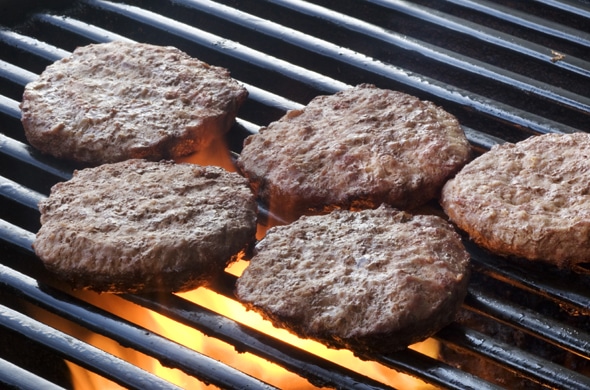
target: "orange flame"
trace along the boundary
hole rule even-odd
[[[115,295],[84,291],[73,293],[90,303],[194,350],[205,354],[282,389],[306,389],[317,388],[305,379],[298,376],[277,365],[255,355],[237,352],[233,346],[214,338],[207,337],[199,331],[174,321],[160,314],[133,304]],[[429,389],[433,387],[419,380],[374,362],[364,361],[354,356],[351,351],[330,349],[319,343],[311,340],[303,340],[283,329],[278,329],[255,312],[247,311],[239,302],[218,294],[206,288],[199,289],[177,295],[182,297],[259,331],[341,365],[349,369],[400,389]],[[47,314],[50,318],[44,320],[60,329],[177,385],[187,389],[204,389],[208,386],[181,371],[162,366],[158,360],[122,346],[110,339],[90,332],[74,324],[67,323],[51,314]],[[235,171],[229,150],[221,138],[212,143],[208,149],[176,161],[208,165],[218,165],[230,171]],[[75,389],[119,389],[117,385],[68,361],[72,374]],[[432,338],[410,347],[432,357],[436,357],[438,353],[438,343]],[[228,267],[227,272],[239,277],[248,264],[246,260],[239,260]],[[260,225],[257,235],[260,239],[268,227]]]

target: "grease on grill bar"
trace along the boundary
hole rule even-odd
[[[96,337],[148,356],[201,381],[225,388],[272,388],[272,383],[179,344],[125,317],[125,311],[144,310],[216,341],[278,365],[311,387],[384,389],[405,386],[386,377],[377,379],[252,328],[183,295],[108,297],[66,290],[47,274],[29,247],[39,223],[36,205],[54,183],[70,178],[74,167],[38,153],[25,144],[18,104],[24,85],[51,63],[72,51],[76,46],[118,39],[173,45],[209,63],[226,67],[251,93],[226,141],[234,154],[239,152],[244,137],[319,94],[331,93],[362,81],[409,93],[439,104],[458,117],[476,151],[480,153],[500,142],[521,140],[535,133],[587,131],[590,117],[590,6],[583,2],[561,1],[517,2],[499,1],[351,1],[317,0],[314,4],[295,0],[265,1],[128,1],[124,3],[88,0],[15,12],[15,19],[4,17],[6,28],[0,31],[0,341],[13,339],[31,348],[28,354],[8,342],[0,352],[0,383],[16,387],[55,385],[70,388],[68,375],[55,374],[56,368],[42,369],[49,362],[71,361],[122,386],[139,388],[172,386],[122,356],[114,356],[95,347],[79,334]],[[494,256],[465,240],[473,259],[474,277],[459,320],[436,335],[443,357],[435,359],[411,349],[388,356],[365,356],[386,369],[406,373],[441,388],[549,387],[590,388],[590,272],[584,267],[570,271],[558,271],[542,265]],[[211,292],[232,303],[235,275],[228,273],[211,287]],[[113,298],[120,309],[104,304]],[[4,374],[13,369],[24,375]]]

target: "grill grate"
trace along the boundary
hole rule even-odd
[[[30,306],[156,359],[202,381],[224,388],[273,388],[253,375],[190,349],[102,307],[92,294],[71,292],[50,278],[30,247],[39,226],[37,204],[55,183],[70,178],[75,167],[39,154],[27,146],[20,122],[19,103],[23,87],[48,65],[82,44],[126,39],[175,46],[209,63],[226,67],[251,92],[227,141],[232,151],[239,154],[243,138],[319,94],[331,93],[363,81],[399,90],[433,101],[458,117],[475,150],[481,153],[500,142],[521,140],[535,133],[585,131],[590,117],[590,5],[583,0],[526,2],[469,0],[435,1],[369,0],[365,2],[318,0],[313,3],[291,0],[241,2],[232,0],[128,1],[124,3],[88,0],[59,4],[52,9],[32,7],[0,30],[0,334],[22,337],[57,359],[66,359],[128,388],[167,388],[173,386],[119,357],[115,357],[28,314]],[[435,336],[449,354],[484,364],[486,373],[469,364],[451,364],[409,349],[395,354],[364,357],[442,388],[493,388],[500,386],[590,388],[590,272],[585,268],[562,272],[547,266],[493,256],[466,240],[475,273],[459,320]],[[156,295],[125,295],[114,298],[124,305],[141,306],[233,346],[238,351],[260,356],[320,387],[381,389],[391,386],[237,322],[206,307],[173,294]],[[70,387],[14,358],[13,354],[0,348],[0,383],[19,388]],[[235,276],[227,274],[210,288],[231,300]]]

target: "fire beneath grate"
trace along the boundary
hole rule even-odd
[[[476,152],[483,152],[498,142],[522,140],[534,133],[586,131],[590,116],[590,4],[575,0],[525,2],[468,0],[404,2],[391,0],[347,1],[321,0],[311,3],[292,0],[267,1],[195,0],[116,2],[86,0],[77,2],[62,1],[51,9],[14,3],[1,19],[5,27],[0,34],[0,383],[17,388],[88,388],[89,377],[98,389],[119,386],[131,388],[197,388],[204,383],[223,388],[429,388],[590,388],[590,273],[585,267],[563,272],[547,266],[493,256],[465,239],[475,273],[459,319],[422,345],[395,354],[354,357],[350,351],[334,351],[275,329],[252,313],[246,313],[233,296],[234,282],[245,262],[238,263],[210,287],[179,295],[99,295],[88,292],[72,292],[48,275],[30,248],[40,222],[36,203],[48,194],[51,186],[70,177],[74,167],[40,155],[26,145],[18,106],[25,83],[34,79],[46,66],[83,44],[125,39],[174,46],[209,63],[226,67],[251,93],[227,139],[197,161],[232,168],[232,155],[240,152],[243,138],[292,109],[307,103],[311,98],[364,82],[413,94],[441,105],[458,117]],[[273,216],[263,210],[259,235],[273,222]]]

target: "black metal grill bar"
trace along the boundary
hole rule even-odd
[[[498,298],[491,295],[475,285],[472,285],[466,298],[465,304],[470,310],[491,318],[495,320],[516,328],[587,359],[590,359],[590,334],[580,329],[575,328],[563,323],[544,316],[535,311]]]
[[[175,296],[158,295],[155,299],[139,296],[125,295],[126,299],[152,309],[222,340],[230,342],[240,350],[252,351],[275,362],[304,376],[311,382],[338,388],[384,389],[389,387],[367,378],[362,381],[363,376],[329,362],[240,325],[206,309]],[[246,382],[222,382],[222,378],[209,378],[200,371],[209,368],[195,363],[193,358],[180,350],[185,348],[167,340],[160,340],[157,335],[50,287],[40,288],[33,279],[0,264],[0,285],[15,295],[26,299],[51,312],[144,353],[157,358],[198,378],[205,379],[217,385],[221,383],[230,388],[241,388]],[[367,358],[377,361],[386,366],[416,377],[443,388],[460,390],[465,389],[493,389],[497,387],[473,375],[409,349],[389,356],[371,356]],[[0,219],[1,239],[31,253],[33,234],[14,226],[7,228],[10,224]]]
[[[83,36],[101,39],[96,42],[107,42],[110,37],[117,37],[130,41],[132,41],[117,34],[106,34],[103,29],[68,17],[62,17],[46,14],[35,14],[36,19],[50,22],[58,27]],[[240,81],[249,90],[249,98],[270,109],[278,110],[281,114],[288,110],[301,109],[303,105],[244,82]],[[23,86],[36,78],[36,74],[11,64],[0,61],[0,71],[0,76],[10,80]],[[482,150],[488,149],[494,145],[505,141],[485,133],[463,126],[465,132],[470,142]],[[38,41],[11,33],[10,37],[19,42],[27,42],[26,48],[20,45],[22,49],[28,49],[36,48]],[[70,52],[60,49],[57,51],[44,51],[39,54],[37,50],[30,54],[41,55],[45,58],[54,58],[58,55],[68,56]],[[250,132],[256,132],[257,128],[241,118],[237,121]],[[11,117],[20,118],[20,111],[11,110]],[[19,102],[12,102],[12,108]],[[5,73],[1,72],[4,67]],[[0,30],[0,40],[2,35]]]
[[[108,30],[93,26],[70,17],[63,17],[45,13],[38,13],[33,15],[33,19],[43,23],[47,23],[76,34],[78,36],[88,39],[89,41],[96,42],[123,41],[132,42],[133,40]],[[67,52],[66,55],[71,54]]]
[[[260,332],[238,323],[212,311],[172,294],[159,294],[154,296],[140,295],[124,295],[125,299],[166,316],[176,321],[200,330],[205,334],[227,342],[234,346],[239,351],[252,353],[281,365],[290,371],[307,378],[312,383],[316,383],[321,386],[333,386],[337,388],[376,389],[389,389],[392,388],[369,378],[348,370],[338,365],[298,348],[293,347],[270,336],[263,336]]]
[[[449,370],[446,365],[433,363],[435,361],[429,357],[409,349],[406,349],[393,355],[382,355],[376,358],[383,364],[409,374],[415,373],[419,373],[420,377],[428,382],[446,389],[465,390],[490,390],[499,389],[500,387],[485,381],[467,372],[454,369]]]
[[[24,389],[33,389],[56,390],[65,390],[64,388],[42,378],[10,362],[0,358],[0,383],[9,388]]]
[[[270,37],[276,37],[285,43],[307,50],[312,55],[319,55],[326,61],[336,61],[342,66],[347,65],[354,68],[356,72],[366,73],[373,77],[381,77],[387,83],[394,81],[404,86],[404,89],[418,91],[425,93],[447,107],[453,106],[473,110],[502,122],[507,122],[517,127],[526,128],[538,133],[555,132],[572,132],[577,130],[571,127],[472,93],[430,78],[410,73],[393,65],[381,62],[356,52],[300,32],[277,25],[265,19],[257,19],[256,31]],[[188,39],[195,43],[211,46],[209,42],[202,42],[202,33],[193,27],[134,6],[128,6],[97,0],[87,0],[88,4],[114,13],[139,22],[147,28],[159,28],[163,34],[170,34]],[[241,46],[234,44],[232,52],[224,54],[238,58],[246,56],[251,61],[250,50],[244,51]],[[238,19],[227,19],[227,23],[239,23],[240,19],[256,18],[233,9],[231,13]],[[225,48],[213,47],[219,51]],[[342,85],[334,90],[343,89]],[[266,67],[265,63],[258,66]]]
[[[6,62],[0,60],[0,77],[11,81],[16,84],[24,85],[33,80],[37,78],[36,74]]]
[[[33,167],[38,168],[44,172],[52,175],[61,180],[67,180],[71,178],[72,174],[72,168],[66,165],[62,162],[46,156],[41,155],[28,145],[15,140],[5,135],[0,133],[0,148],[3,154]],[[18,109],[18,117],[20,117],[20,109]],[[1,102],[0,107],[2,107]]]
[[[550,48],[495,30],[489,28],[449,14],[403,1],[377,0],[367,0],[370,2],[381,7],[403,13],[409,16],[417,18],[426,22],[434,24],[444,29],[449,29],[478,40],[486,44],[492,44],[502,48],[508,49],[519,54],[529,56],[530,58],[544,62],[551,62],[554,57],[554,53]],[[558,67],[585,77],[590,77],[590,68],[587,61],[577,58],[574,56],[568,55],[559,61],[553,62],[554,66]]]
[[[523,26],[532,30],[574,43],[583,46],[590,47],[590,35],[575,29],[570,28],[566,25],[556,23],[530,15],[527,15],[517,10],[510,8],[484,0],[446,0],[452,3],[483,13],[519,26]]]
[[[134,42],[131,39],[96,26],[82,22],[76,19],[69,17],[38,13],[32,16],[34,19],[44,23],[50,23],[58,28],[66,30],[77,35],[88,39],[94,42],[102,42],[119,41]],[[267,107],[284,111],[291,110],[303,107],[303,105],[284,98],[284,97],[274,94],[250,84],[240,81],[248,91],[250,99],[263,103]],[[22,71],[20,68],[8,65],[5,74],[15,81],[26,81],[20,83],[24,86],[28,82],[32,80],[38,76],[33,73],[25,77],[21,76],[20,79],[16,79]],[[0,64],[0,77],[3,76],[1,62]],[[63,51],[64,56],[71,53]]]
[[[276,110],[282,114],[288,110],[299,109],[303,108],[303,105],[283,97],[279,95],[274,94],[250,84],[245,83],[241,82],[248,90],[249,94],[248,98],[256,101],[262,105],[266,107],[271,108]]]
[[[255,353],[305,377],[311,381],[342,388],[352,387],[362,389],[390,388],[330,362],[261,334],[200,306],[173,295],[158,294],[151,297],[138,295],[124,295],[124,298],[182,323],[200,330],[204,333],[230,343],[238,349]],[[487,383],[474,376],[439,361],[409,350],[390,356],[371,356],[370,358],[398,371],[421,378],[441,387],[452,389],[463,389],[467,388],[480,389],[493,388]],[[41,297],[42,293],[31,278],[29,285],[10,283],[15,294],[25,294],[26,298],[47,309],[73,320],[68,313],[73,313],[66,302],[64,308],[56,307],[53,296]],[[4,237],[4,240],[12,243],[31,253],[33,234],[12,226],[13,237]],[[212,286],[213,290],[234,300],[232,288],[235,283],[235,277],[227,274],[225,280]],[[76,322],[81,322],[98,333],[105,334],[103,328],[110,324],[99,324],[96,328],[88,326],[87,320],[84,315],[70,314],[75,315]],[[16,186],[10,190],[18,198],[27,198],[28,190],[21,186]],[[17,278],[10,272],[17,273],[0,265],[0,283],[6,283],[4,272],[8,273],[11,281]],[[70,299],[57,291],[54,295],[59,299]],[[34,201],[24,202],[29,207],[37,209]],[[137,341],[141,346],[145,340]]]
[[[590,310],[590,290],[587,276],[573,272],[566,276],[562,273],[558,274],[550,271],[549,266],[542,264],[513,264],[505,259],[491,254],[477,246],[468,239],[463,242],[471,255],[472,263],[477,271],[522,289],[548,298],[562,305],[566,305],[575,310],[586,313]]]
[[[346,84],[312,71],[295,65],[264,53],[251,49],[236,42],[231,42],[220,37],[195,28],[191,26],[146,10],[138,7],[98,0],[85,0],[84,3],[97,9],[108,11],[141,23],[150,28],[155,28],[166,34],[189,40],[190,42],[215,51],[222,52],[224,56],[229,56],[235,60],[255,65],[259,68],[281,74],[317,90],[333,93],[346,88]]]
[[[565,90],[481,61],[414,39],[349,16],[315,5],[287,0],[281,0],[273,2],[281,6],[318,19],[342,28],[348,31],[360,34],[368,39],[374,39],[389,46],[394,50],[401,50],[410,51],[428,58],[434,67],[438,63],[457,68],[466,73],[470,73],[503,84],[505,88],[517,88],[526,93],[530,93],[560,105],[584,112],[590,112],[590,98]],[[233,9],[220,7],[211,1],[201,0],[199,2],[183,0],[178,2],[202,11],[210,13],[217,11],[216,15],[228,20],[238,20],[246,27],[251,29],[255,26],[260,27],[261,21],[250,18],[238,18]],[[590,63],[585,63],[587,69],[590,69]],[[268,34],[272,35],[273,31]]]
[[[35,280],[0,264],[0,283],[5,291],[9,291],[16,296],[28,300],[36,305],[98,333],[117,341],[121,344],[135,349],[150,356],[155,357],[169,367],[177,368],[206,382],[225,388],[269,388],[273,387],[215,360],[160,336],[148,330],[120,318],[60,291],[47,286],[40,287]],[[31,251],[31,246],[34,234],[23,231],[17,238],[16,244],[22,247],[27,247],[23,242],[28,241],[28,252]],[[77,356],[68,354],[69,360]],[[51,336],[45,329],[42,333]],[[88,363],[85,367],[93,369]],[[19,230],[14,226],[12,231]],[[23,240],[27,235],[28,240]]]
[[[31,237],[32,233],[2,219],[0,219],[0,240],[5,243],[8,243],[26,252],[31,252],[31,247],[32,239]]]
[[[475,307],[484,314],[492,316],[504,322],[501,318],[512,317],[508,324],[522,329],[537,336],[541,336],[563,347],[583,356],[588,356],[588,335],[566,326],[562,326],[547,318],[525,310],[511,303],[504,302],[477,292],[476,301],[472,292],[467,301],[468,307]],[[228,320],[213,313],[204,313],[202,308],[195,306],[186,307],[178,297],[170,297],[171,301],[163,301],[159,302],[142,297],[126,296],[127,299],[157,311],[174,319],[203,330],[206,334],[215,333],[213,337],[219,337],[219,333],[227,332],[218,324],[225,323],[229,330],[229,334],[224,334],[221,338],[234,344],[239,348],[245,342],[245,349],[254,349],[256,353],[263,355],[269,353],[267,349],[258,350],[257,346],[251,345],[250,339],[259,337],[249,331],[242,331],[234,333],[235,324]],[[455,388],[464,388],[469,383],[473,382],[473,378],[464,378],[464,374],[454,369],[447,368],[443,370],[444,364],[433,360],[428,363],[429,368],[425,369],[426,361],[417,366],[416,360],[429,360],[425,357],[404,356],[410,352],[403,352],[400,357],[372,357],[378,361],[395,369],[415,375],[424,375],[424,372],[442,372],[446,378],[442,379],[434,375],[428,379],[439,385],[443,385],[448,388],[454,388],[449,382],[449,378],[462,385]],[[511,367],[517,367],[525,369],[518,364],[527,360],[526,353],[522,354],[520,350],[512,348],[507,356],[492,357]],[[293,350],[286,354],[278,354],[274,351],[270,354],[274,359],[281,360],[287,355],[287,363],[293,359]],[[494,351],[487,348],[470,348],[471,352],[480,353]],[[20,246],[30,251],[30,236]],[[304,364],[316,363],[304,356],[299,363]],[[576,374],[570,374],[578,381],[584,381],[583,376]],[[474,388],[483,388],[475,380]],[[221,291],[231,297],[231,290]],[[543,326],[549,323],[554,324],[547,329]],[[223,283],[223,286],[233,285],[233,282]],[[543,360],[539,360],[545,363],[544,367],[552,367]],[[30,201],[28,207],[33,207],[34,201]],[[556,384],[565,379],[558,377]],[[311,369],[316,372],[322,372],[315,367]],[[491,339],[486,338],[488,343],[494,343]],[[269,343],[269,339],[264,342]]]
[[[6,97],[0,94],[0,113],[4,114],[8,116],[16,119],[20,119],[20,112],[19,103],[12,99]]]
[[[450,332],[444,330],[434,337],[457,346],[471,354],[476,354],[507,368],[526,374],[527,378],[536,382],[557,385],[574,383],[574,388],[584,388],[579,385],[590,383],[590,378],[543,359],[513,346],[506,351],[497,351],[499,342],[492,337],[454,323]],[[469,309],[494,318],[515,328],[521,329],[534,336],[549,342],[586,358],[590,358],[588,342],[590,335],[581,331],[529,310],[520,312],[521,306],[490,296],[471,286],[465,306]],[[428,378],[431,383],[448,388],[464,389],[468,388],[479,389],[485,388],[489,383],[479,384],[471,376],[464,377],[460,371],[449,369],[435,361],[429,362],[428,356],[416,355],[415,351],[408,350],[386,356],[370,356],[369,358],[407,374],[423,376],[425,372],[432,373]],[[234,285],[235,277],[228,275],[226,280],[213,288],[219,293],[232,298],[232,291],[226,288]],[[575,334],[580,335],[580,346],[576,345]],[[517,321],[507,321],[503,319],[512,316]],[[546,367],[538,372],[531,367]],[[460,332],[466,332],[465,336],[460,336]],[[500,313],[502,309],[506,310],[505,314]],[[548,328],[543,326],[551,324]],[[552,371],[556,374],[551,376]]]
[[[507,141],[498,137],[475,130],[466,126],[461,126],[467,138],[472,145],[474,149],[481,152],[486,151],[490,149],[495,145],[501,144]]]
[[[19,183],[6,178],[0,175],[0,197],[5,197],[33,210],[37,210],[37,203],[46,197],[44,195],[27,187],[23,186]]]
[[[68,360],[99,373],[104,376],[123,386],[135,389],[177,389],[178,387],[129,363],[92,346],[76,339],[5,306],[0,305],[0,326],[19,333],[66,356]]]
[[[2,42],[8,46],[13,48],[32,53],[37,57],[45,59],[45,63],[50,63],[58,60],[68,55],[67,51],[54,46],[47,43],[13,31],[4,29],[0,29],[0,42]]]
[[[493,317],[498,320],[509,324],[550,342],[577,354],[590,358],[590,335],[571,327],[557,322],[526,309],[511,303],[503,302],[497,298],[493,298],[481,291],[472,289],[472,293],[468,296],[467,303],[473,309]],[[0,181],[0,189],[6,189],[7,195],[18,201],[35,210],[38,202],[43,196],[15,183],[4,180],[4,183]],[[151,305],[158,305],[160,310],[167,311],[166,306],[152,301]],[[560,290],[562,286],[553,286],[549,289],[545,286],[542,290]],[[536,281],[543,276],[534,275],[531,279]],[[235,338],[234,342],[239,343],[239,338]],[[234,297],[226,292],[225,292],[227,296]],[[513,276],[510,280],[517,280]],[[134,300],[130,295],[129,300]],[[561,295],[566,295],[562,291]],[[142,305],[146,305],[145,300]],[[233,285],[233,282],[227,284]]]
[[[590,19],[590,10],[586,9],[580,7],[580,3],[579,2],[560,0],[562,1],[552,0],[535,0],[536,2],[550,6],[570,13],[576,15],[580,15],[586,18]]]
[[[441,341],[470,352],[474,351],[499,365],[513,370],[519,374],[539,384],[552,388],[576,389],[583,390],[590,388],[590,378],[574,372],[561,366],[540,358],[535,355],[520,350],[506,343],[491,339],[487,336],[474,330],[456,324],[452,324],[439,332],[437,336]]]
[[[283,10],[302,16],[295,19],[335,26],[343,32],[368,37],[370,41],[401,50],[419,52],[423,56],[451,56],[457,67],[471,59],[415,39],[404,41],[398,33],[387,33],[375,25],[324,8],[283,0],[266,4],[270,10],[266,19],[206,0],[191,2],[179,0],[166,5],[149,5],[163,15],[138,7],[97,0],[87,0],[69,16],[38,13],[31,17],[36,37],[0,29],[0,46],[17,55],[16,63],[0,62],[0,82],[11,86],[8,96],[0,95],[0,111],[10,135],[0,134],[1,161],[14,161],[22,172],[39,172],[47,183],[70,178],[72,167],[49,157],[42,156],[16,139],[24,140],[19,126],[11,126],[21,118],[16,93],[48,64],[70,53],[47,42],[72,49],[79,44],[131,38],[175,45],[192,54],[202,50],[213,58],[212,63],[238,71],[251,94],[233,131],[252,133],[289,109],[301,107],[310,97],[343,89],[356,77],[431,99],[453,112],[479,118],[475,122],[462,121],[469,140],[482,151],[505,140],[488,133],[488,125],[525,135],[538,132],[568,132],[576,129],[558,121],[549,121],[540,114],[531,113],[394,66],[352,47],[343,48],[321,34],[315,36],[273,21],[272,10]],[[124,299],[158,312],[219,339],[274,362],[316,383],[339,387],[386,388],[382,384],[305,352],[174,295],[153,297],[128,295]],[[41,289],[30,276],[45,278],[41,265],[36,268],[15,263],[14,270],[0,265],[0,286],[11,295],[26,299],[54,313],[147,354],[177,365],[184,355],[163,350],[162,357],[152,350],[162,345],[177,352],[177,345],[153,333],[140,337],[133,333],[120,335],[121,330],[142,328],[50,287]],[[509,262],[466,242],[478,277],[488,276],[535,295],[571,310],[588,314],[590,306],[589,276],[572,272],[564,283],[564,274],[553,275],[537,266]],[[589,385],[589,378],[469,328],[454,324],[436,335],[443,343],[493,362],[544,386],[579,388]],[[537,312],[524,310],[517,304],[472,286],[464,307],[512,329],[519,329],[557,347],[588,359],[590,342],[587,331],[557,322]],[[553,54],[550,49],[436,10],[400,1],[369,0],[373,4],[523,55],[540,62],[551,62]],[[409,349],[392,355],[366,357],[441,387],[457,389],[495,388],[480,378]],[[8,167],[1,163],[0,199],[24,212],[37,214],[36,205],[49,188],[14,177]],[[0,245],[23,252],[27,258],[34,256],[31,247],[34,232],[21,217],[0,219]],[[551,100],[568,112],[588,112],[588,97],[562,90],[547,96],[539,89],[539,100]],[[589,62],[568,55],[552,65],[582,77],[590,76]],[[474,70],[490,71],[524,82],[519,89],[528,91],[546,84],[517,77],[513,73],[478,62]],[[233,299],[234,276],[226,274],[211,289]],[[221,29],[190,23],[202,16],[220,21]],[[259,50],[255,40],[273,40],[285,49]],[[527,16],[535,24],[544,28],[560,25]],[[250,31],[243,40],[230,38],[241,30]],[[540,2],[571,7],[577,4],[545,0]],[[310,58],[294,59],[288,55],[291,50]],[[255,72],[273,74],[261,82]],[[452,3],[492,5],[488,1]],[[61,45],[60,31],[67,35],[67,44]],[[203,378],[199,368],[188,374]],[[563,29],[586,39],[578,30]],[[70,305],[80,311],[69,315]],[[23,279],[30,286],[21,292]],[[155,347],[146,346],[154,339],[158,340]],[[236,381],[230,387],[244,387]],[[180,9],[186,18],[176,16]],[[52,31],[47,38],[42,30]],[[278,78],[277,86],[268,84]]]

